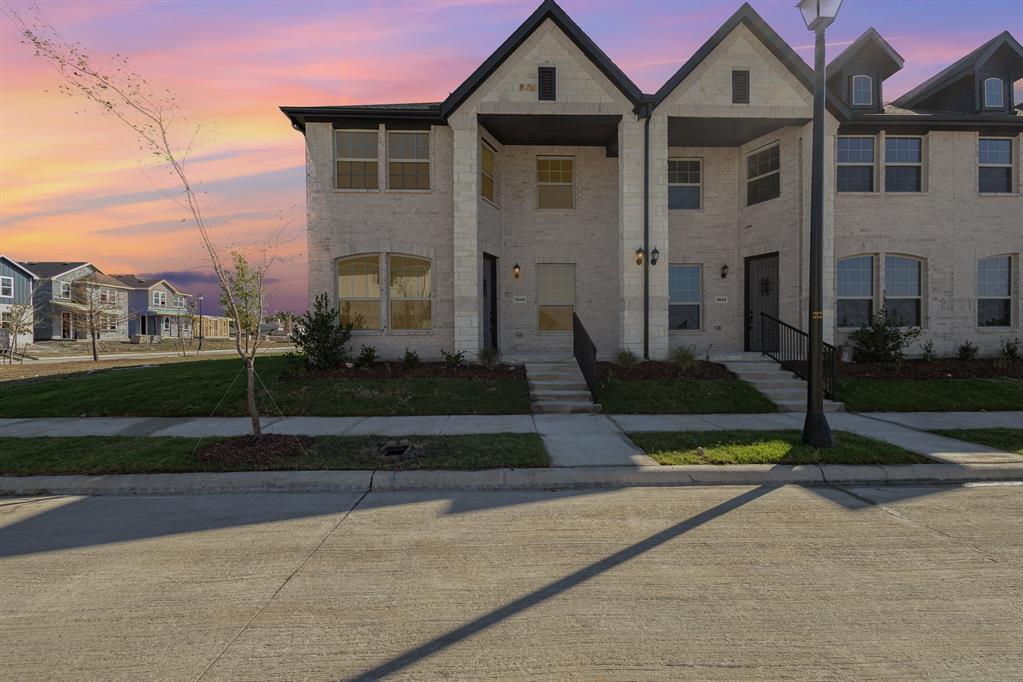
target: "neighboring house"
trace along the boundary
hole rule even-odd
[[[32,329],[34,324],[32,298],[37,276],[25,266],[0,253],[0,330],[0,345],[5,347],[10,340],[5,332],[9,332],[11,324],[11,316],[18,307],[24,306],[25,313],[22,324],[23,331],[18,335],[17,346],[22,348],[33,341]]]
[[[89,336],[89,317],[95,315],[97,320],[97,331],[99,339],[114,340],[127,339],[129,317],[127,299],[127,287],[119,281],[103,273],[89,262],[27,262],[23,264],[38,276],[39,282],[35,289],[33,298],[37,312],[34,335],[36,341],[52,339],[68,339],[87,340]]]
[[[172,338],[192,337],[193,295],[181,291],[163,279],[142,279],[134,275],[127,275],[114,275],[123,285],[129,288],[128,303],[132,318],[129,324],[129,335]]]
[[[573,353],[573,315],[581,320],[604,359],[621,347],[659,359],[679,345],[717,352],[761,349],[761,312],[803,329],[807,320],[812,70],[750,6],[744,4],[656,93],[644,94],[554,2],[546,1],[442,103],[281,108],[306,144],[310,301],[324,291],[338,304],[344,321],[356,324],[355,343],[371,344],[392,358],[408,347],[435,358],[441,350],[497,348],[508,357],[548,357]],[[968,339],[989,353],[1020,332],[1020,255],[1023,250],[1023,198],[1020,193],[1023,117],[1013,104],[1013,83],[1023,75],[1023,47],[1004,32],[891,104],[884,104],[882,84],[904,64],[898,53],[872,28],[834,59],[828,69],[824,237],[825,339],[841,342],[883,305],[923,331],[941,353]]]

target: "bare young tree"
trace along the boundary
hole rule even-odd
[[[52,65],[62,79],[60,90],[65,94],[84,98],[115,118],[132,134],[141,151],[169,169],[177,187],[177,196],[167,195],[183,207],[196,227],[211,267],[216,274],[222,291],[224,311],[234,320],[239,332],[244,328],[248,313],[244,304],[237,299],[238,289],[233,285],[230,266],[226,264],[210,236],[196,189],[186,171],[186,164],[191,146],[201,126],[190,126],[182,133],[181,108],[177,96],[168,89],[156,89],[140,74],[132,69],[126,57],[117,54],[103,65],[80,43],[67,41],[56,29],[41,18],[36,7],[27,18],[8,4],[4,9],[19,31],[23,42],[31,48],[36,57]],[[255,391],[254,361],[258,343],[250,343],[239,333],[236,337],[236,349],[247,369],[248,393],[251,397]],[[255,401],[250,399],[249,408],[254,435],[261,435],[259,414]],[[266,256],[255,268],[260,274],[260,283],[275,258]]]
[[[3,352],[2,357],[5,364],[13,364],[14,358],[18,354],[19,336],[33,333],[34,321],[38,315],[42,314],[43,306],[36,306],[32,301],[21,304],[14,304],[7,307],[0,315],[0,346]]]
[[[127,310],[125,295],[117,290],[86,283],[74,282],[72,286],[72,301],[76,307],[73,313],[75,329],[85,330],[89,337],[93,359],[98,362],[98,341],[105,333],[117,331],[133,317]]]

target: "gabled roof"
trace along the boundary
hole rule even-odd
[[[23,264],[32,270],[40,279],[50,279],[87,265],[91,265],[87,262],[27,262]]]
[[[0,259],[4,260],[11,264],[14,267],[20,270],[33,279],[40,279],[36,274],[20,263],[9,257],[3,254],[0,254]]]
[[[451,93],[441,106],[441,113],[445,119],[463,103],[481,84],[503,64],[526,39],[548,19],[554,22],[604,75],[623,93],[634,106],[642,101],[642,92],[581,29],[554,0],[545,0],[514,33],[457,88]]]
[[[1006,47],[1018,56],[1019,64],[1014,75],[1014,81],[1023,71],[1023,47],[1008,31],[1004,31],[915,88],[914,88],[897,99],[892,103],[900,107],[911,108],[921,103],[961,77],[970,73],[978,66],[986,63],[1001,47]]]
[[[158,279],[143,279],[134,274],[121,274],[112,276],[128,287],[134,289],[149,289],[160,284],[164,284],[176,294],[191,296],[180,290],[167,280],[162,278]]]
[[[74,281],[77,283],[86,283],[121,288],[129,288],[122,282],[97,270]]]
[[[866,47],[873,46],[884,56],[885,62],[881,71],[881,79],[886,79],[902,68],[904,62],[903,58],[872,26],[862,34],[830,63],[827,67],[827,74],[829,78],[840,71],[848,62],[854,58]]]
[[[653,97],[654,107],[660,105],[715,49],[722,42],[741,24],[745,25],[784,66],[812,93],[813,89],[813,71],[796,53],[763,19],[748,3],[744,3],[694,54],[657,92]],[[850,115],[848,108],[831,93],[827,94],[827,103],[828,109],[841,120],[848,119]]]

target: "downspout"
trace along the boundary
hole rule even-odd
[[[643,356],[644,360],[649,360],[649,316],[650,310],[649,289],[650,269],[649,224],[649,128],[651,116],[650,104],[646,104],[642,110],[644,118],[644,174],[643,201],[644,213],[643,234],[644,270],[643,274],[644,290]]]

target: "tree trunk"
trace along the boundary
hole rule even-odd
[[[93,361],[98,361],[97,335],[97,334],[94,330],[90,333],[91,341]]]
[[[261,432],[260,415],[256,404],[255,393],[255,382],[254,359],[250,357],[245,359],[245,364],[247,376],[247,405],[251,421],[253,435],[260,436]]]

